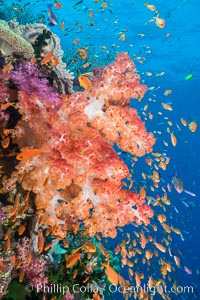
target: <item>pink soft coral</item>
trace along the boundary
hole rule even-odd
[[[29,284],[31,284],[33,287],[38,288],[39,286],[43,287],[48,284],[48,276],[45,275],[45,270],[47,263],[42,257],[37,257],[33,256],[29,263],[27,263],[28,259],[28,257],[30,254],[30,240],[25,237],[22,239],[22,243],[19,243],[16,248],[17,248],[17,256],[20,261],[20,272],[22,269],[25,273]]]
[[[9,119],[9,115],[6,113],[4,108],[6,103],[10,102],[9,101],[9,90],[7,85],[8,75],[4,73],[0,73],[0,122],[3,121],[7,121]]]
[[[53,227],[52,235],[60,239],[64,238],[68,230],[76,232],[76,222],[81,221],[91,237],[97,232],[101,232],[104,237],[116,237],[116,226],[122,226],[131,222],[148,224],[153,214],[149,206],[144,203],[144,199],[132,192],[123,190],[122,179],[126,178],[129,174],[128,168],[116,154],[113,148],[114,142],[122,149],[138,156],[143,155],[151,151],[155,140],[152,134],[146,132],[144,124],[137,114],[136,110],[129,107],[129,98],[143,97],[146,87],[140,84],[139,77],[135,72],[135,66],[126,53],[121,53],[111,65],[100,70],[92,79],[92,92],[77,92],[67,96],[60,96],[61,105],[56,107],[50,101],[44,101],[39,92],[29,94],[23,90],[19,92],[19,103],[18,108],[23,117],[12,132],[12,136],[23,151],[32,147],[41,149],[40,154],[30,159],[24,159],[20,161],[11,177],[5,184],[5,191],[13,189],[18,180],[24,189],[33,191],[36,195],[35,202],[38,213],[40,225]]]

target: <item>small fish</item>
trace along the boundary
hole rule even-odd
[[[93,298],[91,299],[96,300],[101,300],[102,299],[100,295],[99,295],[97,291],[95,291],[93,295]]]
[[[149,3],[147,2],[143,5],[146,6],[147,9],[151,11],[156,11],[156,6],[154,5],[147,4]]]
[[[40,150],[36,148],[32,148],[27,150],[26,150],[18,154],[16,157],[17,160],[29,159],[34,157],[40,154],[41,150]]]
[[[78,78],[80,86],[84,88],[86,91],[90,91],[92,87],[92,85],[90,79],[87,77],[82,75],[81,74]]]
[[[24,8],[29,5],[30,5],[30,2],[28,2],[24,4],[23,7]]]
[[[83,64],[83,68],[85,68],[89,67],[90,64],[87,62]],[[92,75],[91,74],[91,76],[92,76]]]
[[[141,281],[140,274],[136,273],[135,272],[135,276],[136,286],[141,286]]]
[[[5,246],[5,252],[8,253],[6,252],[10,251],[11,244],[10,235],[6,241]]]
[[[146,34],[140,33],[138,34],[137,35],[137,36],[142,37],[146,36],[144,35]]]
[[[56,57],[54,57],[51,59],[51,63],[54,68],[60,63],[58,58]]]
[[[73,5],[73,8],[77,8],[75,7],[77,6],[83,2],[83,0],[81,0],[79,1]]]
[[[173,91],[171,89],[167,89],[166,91],[165,89],[164,95],[167,96],[171,94],[172,94]]]
[[[166,252],[166,247],[163,246],[163,245],[156,242],[154,242],[154,244],[158,250],[159,250],[164,253]]]
[[[52,246],[52,242],[49,243],[44,246],[44,251],[48,251],[51,247]]]
[[[54,52],[54,49],[52,50],[46,54],[45,55],[42,59],[41,61],[41,65],[47,64],[48,63],[52,60]]]
[[[154,18],[156,26],[160,29],[161,29],[165,28],[166,24],[165,20],[157,16]]]
[[[101,9],[103,9],[107,8],[107,3],[105,1],[103,4],[102,2]]]
[[[10,143],[10,137],[5,137],[5,138],[1,140],[1,144],[3,148],[3,149],[7,149],[9,147]]]
[[[94,17],[94,13],[92,11],[89,15],[89,18],[93,18]]]
[[[177,266],[180,268],[181,264],[180,262],[180,258],[179,257],[174,255],[173,257],[176,265]]]
[[[88,282],[88,281],[90,278],[90,276],[86,277],[82,282],[83,284],[87,282]],[[93,299],[94,299],[94,298],[93,297]]]
[[[161,103],[164,109],[171,111],[173,110],[172,106],[170,104],[162,102],[163,103]]]
[[[105,272],[109,281],[113,284],[117,286],[119,281],[119,274],[109,265],[109,261],[107,264],[102,264],[102,267],[103,265],[106,269]]]
[[[74,45],[78,43],[79,42],[79,38],[77,38],[73,40],[73,43]]]
[[[190,206],[184,201],[181,202],[185,205],[184,206],[188,208]]]
[[[182,125],[186,127],[188,125],[186,120],[184,118],[180,118],[180,120],[182,124]]]
[[[124,41],[126,40],[126,35],[124,34],[122,34],[119,39],[119,40]]]
[[[19,277],[19,282],[21,283],[23,281],[25,274],[25,270],[23,269],[21,269]]]
[[[64,30],[65,24],[65,20],[63,18],[60,28],[62,30]]]
[[[174,147],[176,146],[177,142],[176,136],[175,136],[173,132],[170,134],[171,138],[171,142]]]
[[[184,192],[191,196],[195,197],[196,195],[196,194],[190,191],[184,189]]]
[[[158,73],[155,75],[156,77],[165,75],[165,74],[164,70],[163,72]]]
[[[172,183],[175,189],[178,193],[182,193],[183,191],[183,181],[176,175],[178,174],[176,174],[172,176]]]
[[[2,272],[4,268],[3,259],[1,256],[0,261],[0,274]]]
[[[82,255],[81,253],[75,253],[69,256],[66,256],[67,263],[66,264],[66,268],[71,268],[79,259],[80,261],[80,259]]]
[[[21,235],[25,232],[26,228],[27,227],[23,224],[21,224],[18,229],[18,234]]]
[[[49,25],[52,26],[56,25],[58,24],[58,20],[54,14],[53,13],[52,8],[53,4],[49,3],[48,5],[47,3],[48,11],[48,15]]]
[[[192,271],[186,266],[184,266],[184,268],[185,272],[189,275],[192,275]]]
[[[31,64],[33,65],[36,61],[36,57],[34,56],[33,55],[30,61]]]
[[[44,248],[44,244],[45,240],[41,229],[40,231],[39,229],[38,234],[38,253],[40,254],[42,252]]]
[[[190,131],[194,133],[195,131],[196,133],[197,127],[197,123],[194,121],[192,121],[192,122],[188,124],[188,127]]]
[[[27,255],[26,266],[29,266],[31,262],[32,258],[32,255],[30,251],[29,251]]]
[[[6,232],[4,236],[4,240],[7,240],[10,236],[11,232],[11,228],[9,228]]]
[[[78,51],[79,56],[83,59],[86,59],[87,58],[87,54],[85,49],[81,48],[79,48]]]
[[[187,81],[192,79],[193,78],[193,74],[188,74],[187,77],[186,75],[184,79]]]
[[[57,9],[59,9],[63,7],[61,3],[56,1],[54,1],[54,7]]]

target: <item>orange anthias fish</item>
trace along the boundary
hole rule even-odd
[[[167,96],[171,94],[172,94],[173,91],[170,89],[166,90],[165,89],[164,95]]]
[[[151,11],[156,11],[156,6],[154,5],[147,4],[149,3],[147,2],[143,5],[146,6],[147,9]]]
[[[101,300],[101,296],[99,295],[97,291],[95,291],[93,295],[93,300]]]
[[[47,64],[48,63],[52,60],[54,53],[54,48],[53,50],[49,52],[43,57],[41,61],[41,65]]]
[[[82,255],[82,253],[75,253],[67,257],[66,269],[67,268],[71,268],[79,259],[80,261],[80,259]]]
[[[1,105],[1,110],[5,110],[11,106],[13,106],[14,108],[15,104],[14,102],[7,102]]]
[[[196,133],[197,127],[197,123],[194,121],[192,121],[192,122],[188,124],[188,127],[190,131],[194,133],[195,131]]]
[[[23,269],[21,269],[19,277],[19,282],[21,283],[23,281],[25,274],[25,270]]]
[[[7,138],[2,139],[1,144],[3,148],[3,149],[7,149],[9,147],[10,141],[10,137],[5,137]]]
[[[62,8],[63,7],[61,3],[56,1],[54,3],[54,7],[58,9]]]
[[[65,20],[63,18],[60,28],[62,30],[64,30],[65,24]]]
[[[79,56],[83,59],[86,59],[87,58],[87,54],[85,49],[81,48],[79,48],[78,51]]]
[[[51,63],[54,68],[60,63],[58,58],[56,57],[54,57],[51,59]]]
[[[107,3],[105,1],[101,6],[102,10],[103,9],[107,8]]]
[[[25,232],[26,228],[27,227],[23,224],[21,224],[18,229],[18,234],[21,235]]]
[[[94,253],[96,252],[96,247],[92,242],[88,241],[87,240],[83,246],[83,249],[86,251]]]
[[[126,35],[124,34],[122,34],[119,39],[119,40],[124,41],[126,40]]]
[[[180,118],[180,120],[183,126],[187,126],[188,125],[186,120],[184,118]]]
[[[175,147],[177,143],[177,140],[175,135],[174,134],[174,133],[169,134],[171,135],[171,141],[173,146]]]
[[[173,110],[172,106],[170,104],[162,102],[163,103],[161,103],[164,109],[171,111]]]
[[[0,258],[0,272],[2,272],[4,268],[3,259],[4,258]]]
[[[33,149],[29,149],[22,152],[17,155],[16,158],[17,160],[30,159],[40,154],[41,152],[41,150],[36,148],[31,148]]]
[[[77,44],[79,42],[79,38],[77,38],[73,40],[73,44]]]
[[[163,245],[156,242],[154,244],[158,250],[159,250],[164,253],[166,252],[166,247],[163,246]]]
[[[155,16],[155,23],[157,27],[161,29],[165,28],[166,23],[165,20],[157,16],[156,18]]]
[[[36,61],[36,57],[34,56],[33,55],[30,61],[31,64],[34,64]]]
[[[39,254],[43,251],[44,245],[45,240],[41,229],[40,231],[39,229],[38,234],[38,252]]]
[[[2,72],[5,73],[11,70],[12,64],[12,60],[11,60],[3,67]]]
[[[86,91],[90,91],[92,87],[92,85],[90,79],[87,77],[82,75],[81,74],[78,78],[80,86],[84,88]]]
[[[118,285],[119,279],[119,275],[109,264],[109,263],[107,264],[102,264],[102,267],[103,265],[106,269],[105,273],[106,273],[108,279],[112,284],[117,285]]]

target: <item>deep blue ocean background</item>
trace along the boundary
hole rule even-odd
[[[80,46],[94,47],[97,55],[108,50],[116,53],[127,51],[132,59],[143,56],[146,60],[142,63],[134,60],[137,70],[145,84],[149,87],[155,86],[154,91],[148,91],[141,102],[131,101],[131,105],[137,109],[142,119],[144,120],[143,109],[145,104],[149,103],[149,110],[154,116],[153,120],[146,120],[147,131],[162,131],[157,137],[157,142],[154,148],[154,152],[160,152],[171,158],[167,171],[160,172],[165,186],[171,181],[170,176],[176,173],[183,181],[185,188],[195,193],[196,198],[185,193],[179,194],[174,190],[170,193],[171,206],[167,208],[166,216],[170,219],[172,225],[181,229],[184,241],[177,235],[173,235],[173,241],[171,247],[175,253],[178,248],[182,251],[181,268],[176,267],[173,276],[181,286],[194,286],[194,293],[189,294],[173,295],[171,299],[200,299],[200,204],[200,131],[198,127],[196,133],[191,133],[187,127],[183,127],[180,122],[181,117],[190,122],[194,120],[200,125],[200,19],[199,15],[200,5],[199,0],[183,0],[155,1],[148,3],[156,5],[160,17],[165,19],[167,26],[163,29],[157,28],[154,22],[147,23],[154,17],[154,12],[148,10],[144,5],[145,1],[139,0],[107,0],[107,9],[101,9],[102,1],[97,2],[90,0],[79,1],[65,0],[62,1],[63,8],[58,10],[52,9],[59,21],[58,25],[50,28],[60,37],[63,50],[71,48],[75,39],[79,38]],[[41,12],[47,25],[47,1],[35,1],[31,0],[29,7],[33,16]],[[172,128],[177,138],[177,147],[171,146],[169,133],[166,132],[166,120],[162,120],[164,115],[173,123]],[[142,158],[134,167],[134,179],[141,181],[141,172],[146,173],[148,169]],[[1,6],[15,4],[23,6],[27,1],[8,1],[1,1]],[[164,111],[161,106],[161,102],[169,102],[173,107],[173,111]],[[113,248],[121,240],[122,232],[116,241],[109,240],[107,246]],[[192,270],[193,275],[188,275],[183,269],[184,264]],[[167,97],[163,95],[164,91],[172,88],[173,93]],[[123,230],[131,232],[136,229],[130,224]],[[120,40],[120,32],[126,33],[126,41]],[[184,80],[188,74],[193,74],[192,80]],[[65,26],[64,30],[59,29],[64,18]],[[165,76],[155,76],[155,73],[165,72]],[[88,18],[89,12],[94,12],[94,18]],[[121,295],[113,295],[113,299],[121,299]],[[169,141],[169,146],[165,147],[163,140]],[[148,102],[149,97],[154,98],[156,102]],[[153,76],[147,76],[144,72],[152,72]],[[130,165],[130,160],[123,156],[124,160]],[[162,239],[161,233],[157,232],[157,238]],[[145,266],[141,265],[141,270],[146,273]],[[145,49],[150,49],[150,53],[145,53]],[[163,112],[163,116],[158,115],[159,111]],[[187,208],[181,201],[187,202]],[[162,299],[158,296],[154,299]],[[166,37],[169,32],[170,36]]]

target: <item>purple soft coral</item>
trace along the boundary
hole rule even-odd
[[[55,90],[54,88],[48,85],[48,80],[45,78],[40,78],[39,76],[39,72],[34,65],[29,62],[25,62],[27,63],[21,63],[17,66],[13,72],[12,77],[13,82],[15,83],[20,90],[25,92],[28,94],[34,93],[38,95],[40,99],[42,99],[50,104],[59,105],[61,102],[59,95]]]

